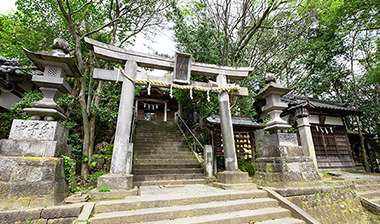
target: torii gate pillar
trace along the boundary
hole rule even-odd
[[[98,188],[107,187],[111,189],[132,189],[133,187],[132,163],[133,155],[133,145],[130,141],[130,136],[134,101],[135,91],[135,87],[134,83],[122,75],[120,75],[120,81],[123,81],[120,101],[118,115],[115,137],[115,141],[113,151],[111,165],[110,174],[99,177]],[[137,74],[137,62],[130,60],[125,63],[125,73],[129,78],[135,79]]]
[[[229,96],[227,91],[223,91],[218,95],[219,108],[221,124],[221,129],[222,133],[224,154],[225,164],[226,171],[218,173],[218,182],[225,184],[235,184],[248,183],[248,173],[239,171],[238,168],[234,137],[233,132],[233,128],[231,115],[230,108]],[[217,75],[217,82],[220,87],[227,86],[227,79],[225,75]]]

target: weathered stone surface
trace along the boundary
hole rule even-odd
[[[80,214],[82,210],[83,206],[83,204],[72,204],[74,205],[58,206],[44,208],[41,214],[41,218],[48,219],[53,219],[65,217],[65,218],[72,217],[78,217]]]
[[[75,218],[60,218],[58,219],[52,219],[47,221],[47,224],[71,224],[77,219]]]
[[[368,218],[361,204],[359,197],[356,196],[355,192],[348,188],[344,190],[337,189],[326,191],[322,189],[318,193],[310,194],[305,195],[301,194],[298,196],[287,197],[288,200],[295,204],[316,219],[322,223],[368,223]]]
[[[45,157],[61,157],[62,155],[69,156],[71,155],[71,147],[64,143],[56,141],[49,141],[27,140],[20,140],[4,139],[0,141],[0,154],[7,156],[22,156]]]
[[[268,135],[264,136],[263,141],[263,145],[266,146],[298,146],[298,144],[297,135],[294,133],[275,133]]]
[[[47,205],[55,205],[61,202],[68,193],[68,189],[64,177],[63,159],[54,158],[32,157],[18,157],[0,156],[0,201],[3,206],[12,209],[18,208],[37,207]]]
[[[220,172],[217,174],[218,182],[226,184],[237,184],[248,183],[248,174],[247,172],[235,171],[223,171],[225,172]]]
[[[303,181],[308,182],[318,180],[320,180],[320,176],[316,170],[311,157],[263,157],[255,160],[256,164],[256,169],[255,180],[259,183],[265,185],[273,185],[281,183],[285,185],[289,182],[294,182]]]
[[[32,224],[46,224],[47,222],[47,220],[45,219],[40,219],[36,220],[32,220],[31,223]]]
[[[24,210],[8,211],[4,211],[0,212],[0,223],[13,223],[21,221],[34,220],[39,219],[41,214],[42,209],[27,209],[29,210]]]
[[[82,194],[80,191],[79,194],[75,194],[70,196],[65,199],[65,202],[68,203],[82,203],[88,201],[90,198],[91,197],[87,194]]]
[[[132,189],[133,187],[133,175],[125,174],[106,174],[108,175],[100,176],[98,179],[98,186],[97,186],[99,189],[107,187],[110,189]]]
[[[9,139],[18,140],[27,140],[50,141],[58,141],[66,144],[69,129],[64,126],[58,122],[54,121],[24,120],[15,119],[13,121]]]
[[[126,173],[128,158],[128,148],[130,135],[134,101],[135,89],[134,83],[129,80],[125,80],[122,85],[122,89],[119,107],[115,137],[110,173],[115,174],[124,174]],[[127,61],[125,65],[125,71],[127,76],[133,79],[136,77],[137,71],[137,65],[135,61]]]

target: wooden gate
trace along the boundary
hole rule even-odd
[[[343,126],[322,126],[324,127],[316,126],[312,126],[311,128],[315,151],[317,159],[318,167],[320,170],[327,169],[345,169],[343,170],[351,169],[355,169],[355,165],[353,160],[349,142],[347,134]]]

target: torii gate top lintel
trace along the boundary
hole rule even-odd
[[[95,55],[99,58],[112,62],[123,64],[128,60],[132,60],[136,61],[137,65],[142,67],[172,71],[174,70],[174,66],[175,62],[174,59],[161,56],[133,51],[117,47],[94,40],[90,38],[85,38],[86,45],[92,50],[94,51]],[[248,76],[249,72],[253,72],[253,68],[249,67],[232,67],[208,64],[196,62],[191,62],[191,74],[198,75],[210,76],[215,77],[221,74],[226,75],[226,79],[244,79]]]

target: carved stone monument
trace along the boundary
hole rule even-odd
[[[257,182],[263,185],[284,185],[286,186],[294,183],[315,181],[320,179],[317,169],[314,164],[311,156],[304,153],[303,147],[298,145],[297,137],[295,133],[286,133],[286,129],[291,127],[287,122],[281,119],[280,115],[283,109],[287,108],[287,104],[282,102],[281,101],[281,96],[289,92],[291,89],[286,88],[275,82],[274,75],[267,75],[266,80],[267,86],[262,89],[258,94],[256,98],[266,100],[266,104],[262,109],[263,112],[267,112],[271,119],[264,130],[269,131],[271,134],[263,136],[263,145],[257,149],[260,157],[255,160],[256,164],[256,173],[255,178]]]
[[[35,64],[40,70],[44,70],[44,76],[34,75],[32,79],[40,88],[44,95],[44,99],[40,101],[32,103],[34,107],[25,109],[26,112],[32,115],[32,120],[13,120],[12,126],[9,139],[0,140],[0,203],[9,209],[16,208],[38,207],[56,205],[62,202],[68,193],[68,187],[64,178],[65,178],[62,155],[70,156],[71,152],[71,147],[67,146],[68,128],[54,120],[65,118],[63,109],[57,104],[57,99],[64,93],[70,92],[71,88],[65,80],[66,75],[79,77],[80,75],[75,63],[75,59],[68,54],[68,44],[65,40],[57,38],[54,42],[52,51],[37,52],[35,53],[25,50],[26,54]]]

